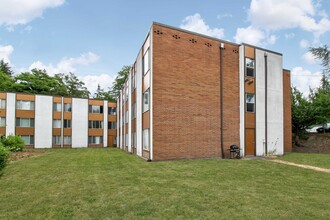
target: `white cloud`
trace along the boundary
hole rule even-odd
[[[79,77],[80,80],[84,82],[86,86],[91,93],[92,96],[94,94],[96,90],[98,85],[99,85],[106,91],[108,91],[108,88],[110,88],[115,79],[114,77],[108,74],[102,74],[98,75],[90,75]]]
[[[303,69],[302,67],[294,67],[291,72],[292,86],[294,86],[306,96],[309,94],[309,88],[315,89],[316,88],[320,85],[320,81],[322,77],[321,72],[317,72],[313,73],[311,71]]]
[[[238,43],[246,43],[254,45],[260,45],[261,43],[266,37],[264,32],[251,26],[250,26],[246,28],[238,28],[236,32],[236,36],[234,38],[237,44]]]
[[[228,13],[223,13],[225,14],[221,14],[217,15],[217,19],[230,18],[234,17],[233,16],[232,14]]]
[[[12,53],[13,53],[14,49],[12,45],[1,46],[0,44],[0,60],[2,60],[3,58],[4,62],[6,62],[10,64],[10,60],[9,58]]]
[[[316,63],[316,59],[314,55],[310,52],[306,52],[302,57],[305,62],[309,64],[314,64]]]
[[[206,24],[199,13],[196,13],[196,14],[189,16],[188,16],[183,20],[181,26],[180,24],[180,28],[206,35],[213,37],[219,38],[223,38],[224,36],[224,29],[220,28],[210,28],[209,25]]]
[[[272,35],[267,38],[267,43],[271,45],[276,43],[277,37],[274,35]]]
[[[46,65],[40,61],[35,62],[30,65],[29,70],[36,68],[39,69],[45,69],[49,75],[53,75],[57,73],[62,73],[75,72],[76,68],[76,66],[83,65],[87,65],[93,63],[95,63],[99,58],[99,56],[91,52],[86,53],[82,54],[79,57],[75,58],[62,58],[62,59],[57,65],[49,64]]]
[[[285,34],[285,39],[292,39],[296,36],[295,35],[294,33],[287,33],[289,34]]]
[[[307,40],[304,39],[300,41],[300,47],[303,48],[307,48],[311,45],[310,44]]]
[[[326,32],[330,30],[330,22],[327,17],[327,14],[323,11],[321,20],[317,21],[315,13],[318,5],[311,0],[252,0],[248,14],[249,19],[254,27],[261,28],[267,30],[278,30],[294,28],[300,28],[306,31],[310,31],[317,37]]]
[[[49,8],[54,8],[62,5],[66,0],[1,0],[0,15],[0,25],[12,26],[20,24],[26,24],[36,18],[41,17],[44,11]]]

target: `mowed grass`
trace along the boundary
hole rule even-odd
[[[319,167],[326,168],[330,169],[330,154],[324,154],[306,153],[290,153],[278,158],[279,159],[291,162],[308,165],[315,166]]]
[[[259,160],[186,160],[148,163],[134,156],[117,149],[65,149],[63,150],[51,150],[43,155],[11,163],[4,171],[4,175],[0,177],[1,192],[0,201],[0,219],[152,219],[328,219],[330,215],[330,174]]]

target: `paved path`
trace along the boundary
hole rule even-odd
[[[317,167],[308,165],[300,164],[295,163],[281,160],[273,159],[267,161],[270,161],[283,164],[299,167],[306,169],[308,169],[322,172],[329,173],[330,173],[330,169]]]

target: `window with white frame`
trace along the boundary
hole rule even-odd
[[[53,128],[61,128],[61,120],[59,119],[54,119],[53,122]]]
[[[144,129],[143,132],[143,149],[145,150],[149,150],[149,149],[150,145],[149,147],[150,142],[149,135],[149,129]]]
[[[6,107],[6,100],[2,99],[0,99],[0,109],[5,109]]]
[[[16,118],[16,126],[19,127],[28,127],[26,128],[30,127],[33,128],[34,126],[34,118]]]
[[[72,143],[72,137],[70,136],[64,136],[63,139],[63,144],[66,145],[71,145]]]
[[[5,127],[6,125],[6,118],[4,117],[0,117],[0,127]]]
[[[61,112],[62,110],[62,104],[60,103],[53,103],[53,111],[56,112]]]
[[[109,121],[108,124],[108,129],[117,129],[116,126],[116,122],[112,121]]]
[[[34,110],[35,106],[35,105],[34,101],[28,101],[22,100],[18,100],[16,103],[16,109],[21,110]]]
[[[53,136],[53,144],[56,145],[60,145],[61,143],[61,136]]]
[[[135,132],[131,134],[132,141],[131,146],[132,144],[132,147],[136,148],[137,142],[136,136],[136,132]]]
[[[144,112],[148,111],[150,107],[150,103],[148,102],[150,102],[149,89],[147,90],[143,93],[143,112]]]
[[[245,58],[246,74],[245,72],[246,76],[254,77],[255,75],[255,63],[254,59],[249,58]]]
[[[70,103],[64,103],[64,112],[72,112],[72,104]]]
[[[131,114],[132,120],[136,118],[136,103],[133,103],[132,106],[131,110]]]
[[[132,93],[136,87],[136,74],[134,73],[132,73],[132,80],[131,85]]]
[[[102,129],[103,127],[103,121],[90,120],[89,123],[89,128],[96,129]]]
[[[91,113],[102,114],[103,112],[103,106],[89,105],[89,113]]]
[[[20,137],[22,138],[26,146],[27,145],[34,145],[34,136],[32,135],[21,135]]]
[[[65,125],[62,127],[67,128],[71,128],[72,126],[72,124],[71,120],[67,119],[65,119],[63,124]]]
[[[103,136],[89,136],[88,139],[88,143],[91,144],[103,144]]]
[[[246,111],[249,112],[255,112],[255,96],[254,94],[246,93]]]
[[[116,107],[108,107],[108,114],[111,115],[116,115]]]
[[[143,68],[143,74],[145,75],[150,69],[150,52],[149,48],[148,48],[145,53],[142,60],[143,66],[142,64]]]

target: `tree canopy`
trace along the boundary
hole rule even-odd
[[[321,64],[324,68],[325,73],[329,76],[330,74],[330,52],[327,45],[325,45],[318,47],[314,48],[310,48],[309,50],[315,57],[321,61]]]

